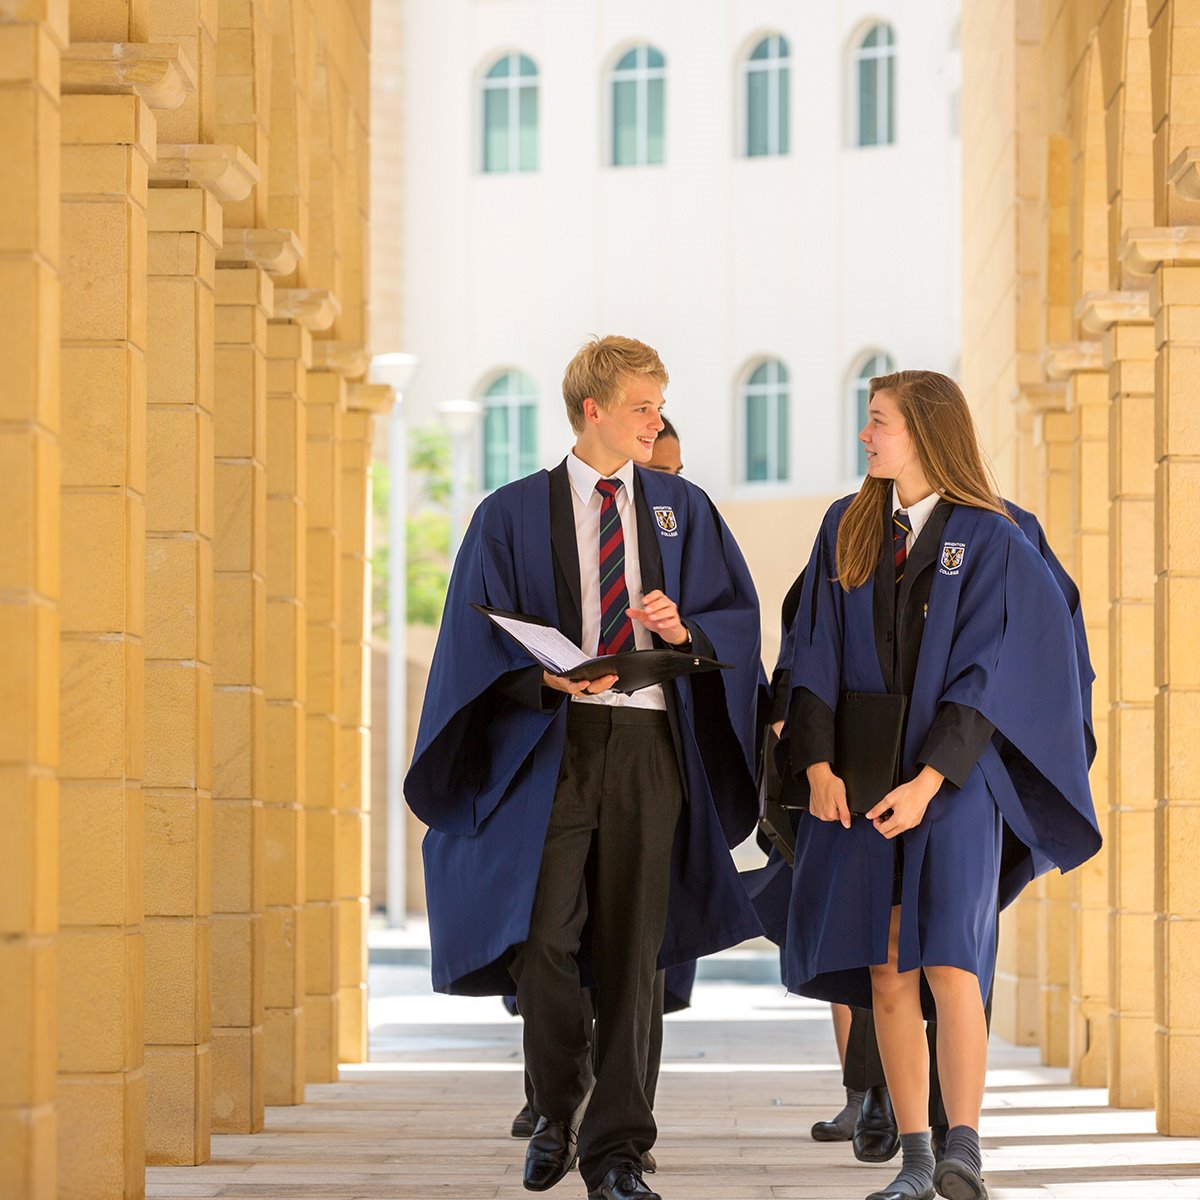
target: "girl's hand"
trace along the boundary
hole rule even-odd
[[[945,776],[926,765],[915,779],[894,789],[866,814],[878,831],[889,840],[920,824],[930,803],[942,785]]]
[[[845,828],[851,828],[851,819],[847,801],[844,781],[833,773],[829,762],[812,764],[806,771],[810,787],[809,813],[817,819],[828,822],[837,821]]]
[[[593,680],[572,681],[566,678],[543,671],[543,686],[571,695],[592,695],[601,693],[610,689],[619,680],[617,675],[606,675]]]

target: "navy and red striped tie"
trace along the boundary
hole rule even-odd
[[[599,541],[600,625],[598,655],[612,654],[633,648],[634,639],[632,621],[627,613],[630,603],[625,574],[625,550],[622,524],[616,498],[618,489],[623,485],[621,479],[601,479],[595,485],[602,498],[601,504]]]
[[[908,512],[902,509],[894,511],[893,520],[893,541],[895,561],[895,582],[898,587],[904,576],[905,565],[907,554],[907,539],[911,532],[911,525]]]

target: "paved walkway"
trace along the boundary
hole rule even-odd
[[[429,996],[421,968],[387,967],[372,970],[372,1063],[343,1069],[340,1084],[309,1087],[306,1106],[269,1109],[262,1135],[214,1137],[212,1163],[195,1169],[150,1169],[147,1197],[220,1197],[226,1200],[515,1200],[529,1196],[521,1186],[522,1145],[505,1135],[521,1099],[520,1026],[495,1002]],[[658,1106],[660,1171],[653,1179],[667,1200],[859,1200],[892,1178],[892,1167],[859,1165],[844,1145],[817,1145],[806,1135],[810,1125],[842,1104],[831,1031],[825,1007],[784,996],[777,985],[700,983],[694,1009],[668,1020]],[[1065,1071],[1040,1068],[1035,1052],[994,1041],[982,1132],[988,1180],[994,1200],[1200,1200],[1200,1141],[1156,1137],[1152,1113],[1109,1110],[1103,1092],[1069,1088]],[[586,1193],[577,1173],[554,1189],[556,1200],[582,1200]]]

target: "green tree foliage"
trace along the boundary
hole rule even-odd
[[[433,424],[410,432],[409,471],[418,488],[418,497],[407,521],[407,619],[410,624],[436,625],[440,619],[448,586],[450,526],[448,507],[450,491],[450,450],[448,437],[441,427]],[[389,546],[381,536],[372,555],[374,628],[377,635],[386,636],[388,612]],[[386,531],[391,478],[387,463],[377,461],[372,464],[373,506],[377,527]]]

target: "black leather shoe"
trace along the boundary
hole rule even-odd
[[[651,1151],[646,1151],[641,1156],[641,1165],[643,1173],[655,1173],[657,1169],[657,1164],[655,1158]]]
[[[536,1120],[528,1103],[527,1102],[513,1119],[511,1129],[511,1136],[515,1138],[527,1139],[532,1135],[536,1126]]]
[[[853,1135],[853,1149],[856,1158],[865,1162],[880,1163],[888,1161],[894,1157],[900,1148],[900,1141],[896,1121],[887,1088],[882,1085],[868,1088]]]
[[[983,1180],[969,1165],[954,1159],[944,1159],[935,1166],[934,1179],[937,1194],[948,1200],[988,1200],[988,1193]]]
[[[540,1117],[529,1140],[524,1167],[524,1188],[533,1191],[547,1191],[563,1179],[575,1163],[577,1156],[577,1127],[570,1122],[550,1121],[544,1117]]]
[[[633,1163],[626,1163],[613,1168],[606,1174],[598,1189],[588,1191],[588,1200],[661,1200],[659,1194],[653,1191],[644,1183],[639,1170]]]
[[[902,1192],[896,1191],[889,1188],[875,1192],[868,1196],[865,1200],[914,1200],[913,1195],[909,1191]],[[935,1200],[937,1194],[932,1187],[919,1195],[915,1200]]]
[[[931,1147],[935,1157],[935,1162],[941,1162],[944,1158],[947,1139],[948,1139],[948,1125],[932,1125],[931,1130]]]

